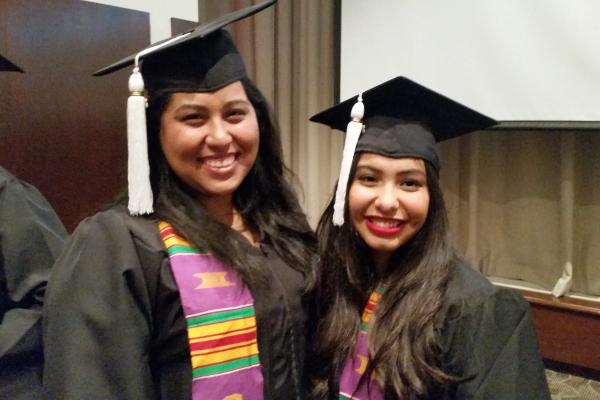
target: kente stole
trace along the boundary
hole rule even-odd
[[[215,256],[197,249],[176,233],[173,227],[167,222],[159,222],[159,228],[161,237],[167,250],[173,275],[177,284],[186,321],[192,367],[192,400],[263,400],[263,379],[257,342],[256,321],[252,295],[234,271],[224,265]]]
[[[379,300],[383,292],[383,288],[379,287],[370,296],[362,315],[358,338],[354,349],[351,356],[347,361],[341,374],[339,386],[340,391],[338,400],[383,400],[383,393],[376,380],[372,379],[369,385],[366,381],[358,387],[362,377],[367,367],[368,361],[368,330],[372,315]]]

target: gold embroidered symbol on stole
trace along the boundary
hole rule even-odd
[[[232,286],[235,285],[227,280],[226,279],[227,272],[215,272],[211,273],[202,273],[194,274],[193,276],[200,279],[202,281],[201,284],[196,287],[195,290],[204,289]]]
[[[365,372],[367,364],[367,357],[366,357],[362,355],[357,355],[358,359],[360,360],[360,364],[356,371],[357,372],[362,375]]]

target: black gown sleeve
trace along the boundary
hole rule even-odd
[[[38,190],[32,186],[16,178],[0,167],[0,398],[22,399],[39,398],[41,391],[41,373],[43,360],[41,336],[41,310],[45,288],[52,265],[62,248],[67,234],[63,225],[50,205]]]
[[[447,308],[442,337],[444,355],[442,364],[445,371],[464,380],[457,384],[449,385],[445,398],[458,399],[510,399],[545,400],[550,398],[543,365],[531,316],[529,306],[517,293],[509,289],[494,287],[473,271],[466,273],[463,284],[449,288],[451,297],[455,297]]]
[[[48,287],[44,312],[45,367],[44,372],[44,385],[50,399],[155,399],[156,395],[150,365],[150,347],[152,327],[152,304],[138,254],[138,248],[130,230],[119,214],[108,211],[86,220],[77,228],[54,267]]]

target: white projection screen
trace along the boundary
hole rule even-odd
[[[597,128],[600,118],[600,0],[341,0],[340,99],[345,99],[388,79],[401,74],[501,121],[541,121],[586,122]]]

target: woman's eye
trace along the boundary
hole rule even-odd
[[[226,118],[231,121],[234,122],[238,121],[244,118],[246,114],[246,111],[242,109],[233,109],[226,114]]]
[[[191,124],[196,124],[201,123],[204,119],[204,117],[200,114],[188,114],[181,117],[181,121]]]
[[[416,190],[423,186],[423,185],[420,181],[416,180],[406,180],[401,182],[401,186],[409,190]]]
[[[359,175],[356,180],[364,184],[372,184],[376,182],[377,180],[375,176],[369,175]]]

